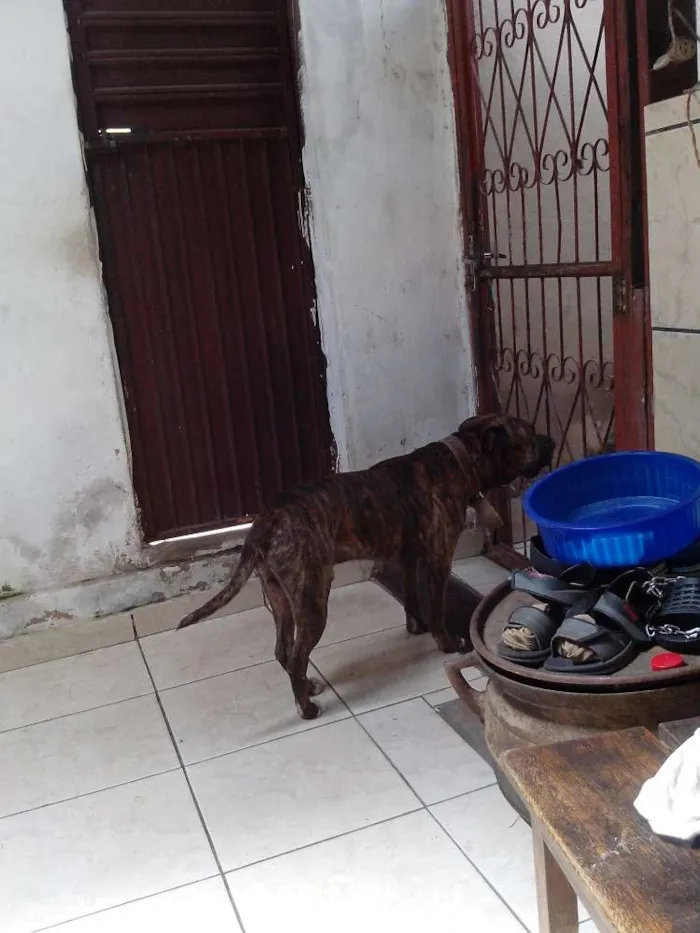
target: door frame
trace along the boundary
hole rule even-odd
[[[605,34],[609,125],[612,263],[616,272],[616,307],[613,313],[613,355],[616,446],[617,450],[642,449],[653,447],[652,380],[643,112],[649,93],[646,35],[646,8],[632,0],[604,0]],[[454,97],[469,323],[476,377],[477,411],[483,415],[498,409],[499,402],[488,370],[496,338],[490,282],[473,263],[479,248],[480,218],[487,215],[479,185],[484,147],[481,111],[481,98],[469,51],[476,32],[474,0],[448,0],[448,50]],[[490,545],[490,555],[510,566],[521,566],[525,560],[509,547],[499,546],[496,538]],[[495,505],[505,508],[505,496],[496,497]]]

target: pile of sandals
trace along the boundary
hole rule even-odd
[[[510,615],[497,650],[501,658],[529,667],[542,667],[551,673],[600,675],[615,672],[629,664],[639,652],[656,645],[680,654],[700,654],[700,542],[663,564],[650,568],[642,567],[602,570],[588,564],[566,565],[548,556],[539,536],[530,541],[531,567],[511,574],[511,588],[534,597],[534,604],[519,606]]]

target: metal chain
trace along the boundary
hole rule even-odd
[[[668,623],[659,626],[655,626],[647,622],[645,629],[647,635],[651,640],[657,635],[671,635],[679,637],[687,641],[696,640],[700,635],[700,627],[696,627],[691,629],[683,629],[675,625]]]
[[[682,628],[671,623],[664,623],[660,625],[653,625],[653,618],[661,607],[661,603],[670,585],[688,579],[698,579],[682,575],[674,576],[655,576],[642,585],[642,589],[649,595],[658,600],[657,604],[650,612],[650,621],[646,623],[645,630],[648,637],[653,640],[656,635],[663,635],[672,636],[687,641],[697,640],[700,636],[700,625],[693,628]]]
[[[667,589],[670,585],[683,579],[683,576],[654,576],[649,580],[641,585],[644,592],[648,595],[660,600],[664,597]]]

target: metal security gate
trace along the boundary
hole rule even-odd
[[[300,228],[303,200],[298,114],[286,0],[66,0],[82,133],[130,429],[134,478],[145,536],[150,540],[239,523],[258,511],[283,486],[315,479],[332,468],[332,449],[325,390],[325,367],[315,320],[312,260]]]
[[[462,187],[474,337],[478,352],[479,402],[481,411],[503,410],[529,420],[557,440],[556,465],[608,450],[648,446],[646,373],[647,339],[642,164],[636,77],[635,24],[627,16],[634,3],[611,0],[451,0],[451,34],[460,144]],[[517,545],[529,536],[518,499],[503,507],[507,523],[504,544]]]

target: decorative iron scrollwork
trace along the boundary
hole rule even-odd
[[[545,356],[539,351],[498,347],[492,361],[492,376],[502,411],[525,418],[549,431],[558,444],[554,462],[558,465],[581,456],[600,452],[606,448],[612,432],[614,383],[612,362],[589,359],[582,362],[570,355],[562,357],[552,352]],[[566,392],[556,391],[559,386],[566,387]]]

